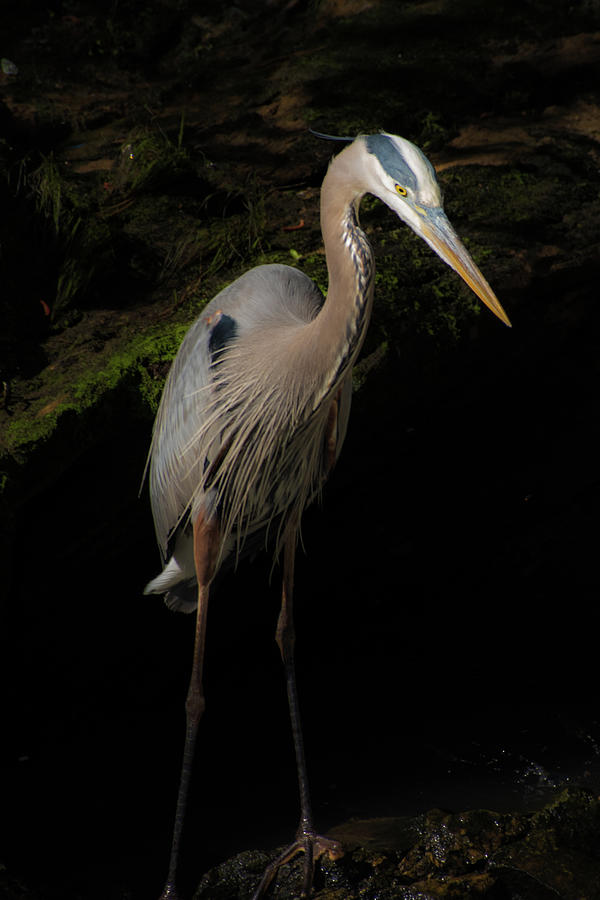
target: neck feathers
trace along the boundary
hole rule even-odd
[[[358,220],[358,208],[365,191],[353,171],[358,168],[356,156],[362,149],[356,141],[334,159],[324,181],[321,194],[321,223],[328,267],[329,283],[327,298],[322,310],[314,321],[316,339],[320,344],[319,352],[328,360],[326,385],[336,386],[354,363],[362,345],[370,319],[374,290],[375,265],[372,250]]]

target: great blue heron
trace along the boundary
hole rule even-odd
[[[301,850],[305,853],[302,897],[311,894],[315,860],[324,854],[338,855],[340,845],[316,834],[311,811],[295,681],[292,606],[294,560],[302,511],[321,489],[341,451],[350,409],[352,368],[365,337],[372,309],[375,271],[373,253],[358,219],[360,201],[367,192],[379,198],[434,249],[505,324],[510,325],[504,310],[446,218],[433,166],[416,146],[395,134],[380,133],[354,138],[330,164],[321,189],[321,222],[330,283],[326,299],[312,280],[297,269],[284,265],[262,265],[244,274],[215,297],[187,332],[168,376],[153,432],[150,465],[150,493],[157,537],[164,562],[163,571],[145,587],[146,593],[165,593],[169,608],[189,612],[197,608],[196,634],[191,678],[186,703],[186,736],[168,874],[161,900],[174,899],[179,847],[198,725],[205,706],[202,677],[209,586],[225,558],[243,553],[271,535],[283,557],[283,591],[276,636],[284,665],[298,773],[301,814],[295,841],[267,869],[253,897],[263,896],[279,866]]]

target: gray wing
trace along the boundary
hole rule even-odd
[[[216,428],[207,427],[215,401],[214,381],[219,357],[224,350],[273,319],[284,317],[297,324],[312,321],[323,303],[323,296],[311,279],[298,270],[284,265],[268,265],[252,269],[218,294],[206,307],[185,336],[167,379],[154,427],[150,461],[150,493],[157,538],[164,561],[172,550],[169,542],[178,527],[189,517],[192,501],[196,512],[201,505],[211,514],[213,499],[208,492],[198,498],[197,490],[204,472],[216,463],[223,448],[222,436]],[[193,577],[193,561],[188,545],[179,547],[179,568],[186,577]]]

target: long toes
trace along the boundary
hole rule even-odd
[[[301,835],[272,861],[266,869],[256,890],[251,900],[260,900],[268,889],[278,870],[302,851],[305,855],[302,890],[299,898],[309,898],[312,892],[312,887],[315,863],[325,855],[332,860],[338,859],[344,854],[340,842],[315,834]]]

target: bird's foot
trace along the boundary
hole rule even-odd
[[[264,896],[277,872],[281,866],[287,863],[300,852],[304,852],[304,865],[302,891],[299,895],[300,898],[307,898],[311,897],[315,864],[321,857],[326,856],[332,860],[339,859],[344,853],[342,846],[338,841],[321,836],[312,831],[304,831],[300,830],[295,839],[266,869],[258,886],[251,899],[258,900]]]

